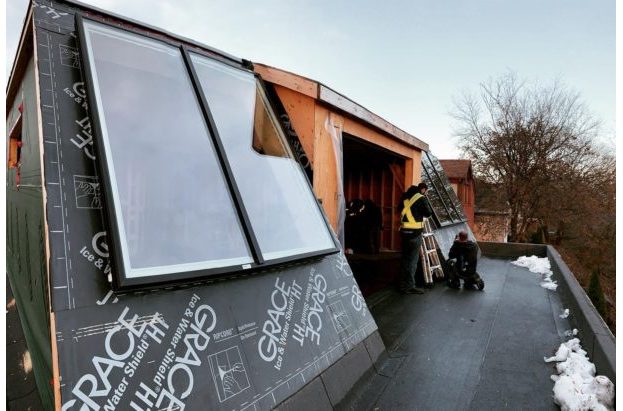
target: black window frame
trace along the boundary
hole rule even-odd
[[[467,221],[463,208],[463,205],[454,191],[445,171],[438,158],[429,152],[426,152],[428,159],[431,164],[433,171],[438,177],[439,181],[442,185],[449,201],[456,214],[457,218],[452,220],[459,222]]]
[[[433,206],[433,212],[436,222],[439,227],[443,227],[465,222],[467,221],[462,204],[452,189],[445,184],[444,177],[447,181],[447,177],[444,172],[442,176],[435,166],[431,157],[434,157],[437,162],[439,161],[433,155],[426,151],[423,154],[421,163],[422,169],[422,174],[427,176],[428,181],[431,183],[429,189],[435,191],[445,210],[449,219],[441,221],[435,208]],[[447,205],[441,193],[445,193],[447,200],[451,203]],[[459,218],[453,218],[453,214],[451,211],[451,207],[455,214]],[[442,186],[438,188],[438,184],[434,181],[438,181]],[[452,193],[451,193],[447,190],[452,190]]]
[[[296,157],[290,158],[297,164],[323,220],[334,247],[330,248],[268,260],[264,259],[239,190],[211,110],[190,57],[190,52],[228,65],[237,69],[252,73],[258,86],[268,95],[265,85],[260,76],[242,64],[236,63],[196,47],[190,47],[183,43],[125,26],[120,26],[77,12],[76,18],[79,46],[84,72],[84,80],[87,92],[88,112],[91,121],[94,147],[96,154],[95,164],[102,181],[102,201],[104,222],[108,236],[109,258],[113,274],[109,280],[115,290],[145,289],[166,286],[178,283],[199,282],[221,277],[255,273],[265,269],[337,253],[341,249],[322,207],[313,193],[313,189],[302,166]],[[119,224],[115,210],[118,205],[114,203],[107,157],[103,144],[102,124],[97,104],[90,59],[87,49],[85,22],[90,22],[150,39],[179,49],[200,111],[213,144],[219,167],[222,171],[253,262],[246,264],[196,270],[138,277],[127,277],[123,259]],[[276,125],[287,136],[282,124],[279,120]],[[284,142],[292,150],[291,142],[286,137]],[[275,112],[272,103],[266,108]]]

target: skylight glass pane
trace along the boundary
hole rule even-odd
[[[285,143],[285,138],[261,88],[252,73],[237,69],[208,58],[192,54],[192,59],[238,186],[254,232],[265,260],[269,260],[333,249],[335,244],[303,172]]]
[[[422,156],[422,181],[427,184],[428,188],[426,195],[430,203],[432,209],[440,225],[445,225],[451,223],[451,218],[438,192],[433,180],[430,177],[432,171],[430,165],[425,156]]]
[[[180,51],[163,43],[85,20],[84,25],[87,50],[91,67],[97,110],[100,122],[114,209],[114,215],[126,277],[131,278],[233,266],[253,261],[211,140]]]
[[[463,209],[463,207],[452,187],[446,173],[438,159],[430,153],[426,153],[434,170],[435,168],[438,184],[439,186],[444,188],[442,196],[448,207],[449,208],[452,219],[456,221],[465,221],[466,219]]]

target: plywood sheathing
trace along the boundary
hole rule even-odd
[[[316,100],[327,104],[334,109],[341,111],[347,116],[351,116],[366,123],[371,126],[374,127],[409,146],[426,151],[429,149],[428,145],[414,136],[404,131],[345,96],[335,91],[319,82],[313,80],[290,72],[254,62],[254,71],[261,75],[264,80],[300,93]]]
[[[295,91],[306,96],[317,99],[319,94],[317,82],[289,72],[260,64],[254,63],[254,71],[259,74],[264,80],[272,83]]]
[[[428,150],[428,145],[392,125],[369,111],[321,84],[297,75],[270,67],[257,64],[253,67],[264,80],[274,84],[276,92],[285,108],[292,125],[313,167],[313,188],[316,196],[321,202],[330,223],[336,231],[339,206],[344,199],[340,197],[333,138],[327,127],[334,127],[337,134],[347,133],[382,150],[389,151],[405,159],[405,169],[400,178],[402,188],[420,182],[421,168],[421,150]]]
[[[315,102],[313,98],[303,93],[298,92],[282,86],[275,85],[275,89],[287,112],[293,127],[295,129],[304,150],[313,167],[314,163],[314,152],[313,148],[314,140],[315,118]]]

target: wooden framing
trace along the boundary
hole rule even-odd
[[[428,145],[417,138],[409,134],[353,101],[318,82],[289,72],[265,65],[254,63],[254,70],[261,75],[264,80],[273,84],[307,155],[311,161],[314,172],[313,187],[316,195],[321,202],[331,225],[337,232],[337,223],[339,208],[338,172],[330,127],[334,127],[339,135],[346,133],[380,150],[387,151],[404,160],[404,171],[399,172],[402,180],[399,185],[401,189],[420,182],[421,168],[421,152],[428,149]],[[396,170],[391,170],[395,177]]]

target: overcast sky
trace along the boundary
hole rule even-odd
[[[451,118],[452,100],[463,90],[476,90],[480,82],[513,69],[520,77],[546,83],[558,78],[580,93],[591,111],[603,124],[602,137],[614,147],[615,123],[615,0],[528,0],[516,1],[482,0],[463,1],[407,0],[402,1],[282,0],[253,1],[231,0],[214,1],[198,0],[84,0],[90,4],[144,22],[201,42],[240,57],[285,69],[322,82],[429,144],[433,153],[441,158],[459,157]],[[10,71],[28,0],[7,0],[7,77]]]

